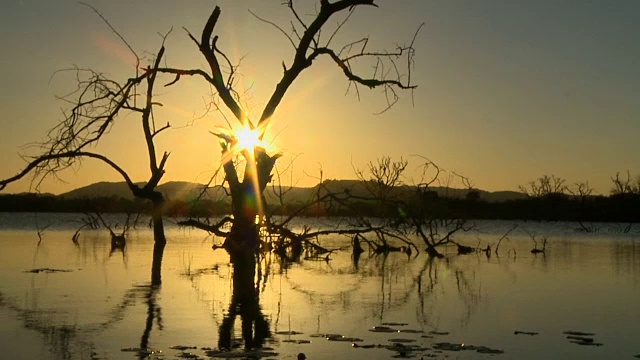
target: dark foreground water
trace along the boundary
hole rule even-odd
[[[301,351],[310,359],[386,359],[398,357],[465,359],[478,358],[513,359],[631,359],[640,353],[640,239],[638,225],[625,235],[623,225],[595,225],[596,233],[574,232],[575,223],[522,223],[500,245],[499,254],[487,258],[483,253],[457,256],[453,247],[445,259],[431,260],[422,254],[408,258],[404,253],[369,257],[365,252],[356,266],[348,249],[331,254],[329,262],[310,260],[285,265],[275,256],[264,256],[254,269],[233,268],[225,251],[211,249],[211,244],[222,241],[199,231],[181,229],[168,223],[162,270],[162,287],[150,288],[153,240],[151,231],[143,226],[131,232],[125,252],[112,252],[108,231],[83,231],[76,246],[70,239],[78,226],[78,215],[0,214],[0,359],[133,359],[220,358],[260,356],[270,359],[295,359]],[[514,223],[477,221],[477,231],[462,235],[459,240],[475,247],[495,243]],[[545,254],[531,254],[534,244],[528,234],[549,237]],[[349,245],[350,238],[333,236],[318,239],[322,245],[335,248]],[[243,353],[246,343],[263,344],[262,352]],[[235,349],[230,352],[217,353],[222,344]],[[317,220],[309,219],[299,224],[321,226]],[[44,229],[40,244],[37,229]],[[567,331],[587,333],[594,335],[571,334]]]

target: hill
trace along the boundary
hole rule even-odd
[[[125,182],[99,182],[59,195],[62,199],[85,199],[101,197],[113,197],[131,200],[133,197]],[[281,192],[285,202],[305,202],[317,195],[317,187],[273,187],[269,186],[265,192],[265,196],[268,202],[277,202]],[[165,183],[158,186],[158,190],[169,200],[189,200],[198,197],[202,191],[204,185],[190,182],[175,181]],[[367,196],[368,192],[362,183],[357,180],[328,180],[323,183],[325,188],[334,193],[340,193],[346,190],[357,196]],[[480,200],[491,202],[501,202],[527,198],[524,194],[513,191],[504,191],[490,192],[482,190],[478,190]],[[440,197],[453,198],[464,198],[469,190],[441,187],[434,187],[430,189]],[[212,189],[207,189],[203,195],[205,199],[226,200],[225,190],[219,187]],[[399,193],[409,195],[415,193],[415,187],[404,185],[396,189]]]

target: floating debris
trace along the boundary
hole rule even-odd
[[[504,353],[504,350],[494,349],[484,346],[479,346],[462,344],[454,343],[442,342],[440,343],[433,344],[433,348],[437,350],[452,351],[475,351],[479,353],[486,354],[500,354]]]
[[[196,354],[195,354],[188,352],[184,352],[176,356],[179,358],[190,359],[203,359],[203,358]]]
[[[335,336],[331,337],[327,337],[327,340],[331,341],[348,342],[360,342],[364,341],[363,339],[352,337],[338,336]]]
[[[285,339],[287,340],[283,340],[281,341],[287,343],[304,344],[310,344],[311,342],[311,340],[297,339]]]
[[[303,334],[302,332],[294,331],[278,331],[274,333],[280,335],[298,335]]]
[[[539,333],[538,332],[522,331],[514,331],[514,334],[517,335],[527,335],[532,336],[539,335]]]
[[[34,268],[36,269],[32,269],[23,271],[25,273],[51,273],[68,272],[72,272],[72,270],[64,269],[43,268],[42,268]]]
[[[194,346],[176,345],[175,346],[171,346],[168,348],[175,350],[181,350],[181,351],[193,349],[198,349],[196,348],[198,347]]]
[[[479,353],[484,354],[503,354],[504,352],[503,350],[487,348],[488,347],[480,347],[482,348],[475,350]]]
[[[387,326],[374,326],[373,328],[369,329],[369,331],[374,332],[386,332],[384,333],[398,332],[398,330],[392,328]]]
[[[318,334],[313,334],[309,335],[310,337],[315,338],[328,338],[326,339],[333,337],[339,337],[343,336],[341,334],[329,333],[316,333]]]
[[[603,346],[603,344],[595,342],[592,337],[595,336],[595,333],[586,332],[578,331],[565,331],[562,333],[568,335],[567,338],[572,343],[583,346]]]
[[[395,339],[390,339],[387,341],[398,343],[409,343],[417,341],[415,339],[399,338],[393,338]]]
[[[430,331],[429,334],[434,335],[449,335],[449,332],[432,331]]]
[[[399,358],[403,359],[406,358],[415,358],[416,356],[416,354],[412,353],[408,353],[400,352],[397,354],[392,356],[392,358]]]
[[[584,332],[578,331],[565,331],[562,333],[566,335],[583,336],[595,336],[595,333]]]
[[[464,346],[464,344],[457,344],[445,342],[439,342],[441,343],[437,343],[433,344],[433,348],[437,350],[454,351],[461,351]]]
[[[407,345],[400,343],[393,343],[395,344],[385,346],[381,346],[389,350],[398,352],[401,357],[406,357],[415,352],[425,351],[427,350],[431,350],[431,348],[427,347],[422,347],[418,345]]]
[[[418,345],[410,344],[412,345],[407,345],[400,343],[395,343],[391,345],[383,345],[382,347],[395,351],[402,350],[417,351],[428,350],[431,348],[424,348]]]
[[[577,336],[570,335],[566,337],[568,338],[567,339],[580,341],[583,342],[594,342],[594,339],[589,337]]]
[[[253,358],[274,357],[279,355],[278,353],[258,350],[238,352],[239,351],[219,351],[213,350],[206,353],[207,356],[213,358],[225,358],[223,359],[232,358]]]
[[[592,340],[594,339],[587,339],[591,341],[573,340],[570,341],[570,342],[578,345],[585,346],[598,346],[596,347],[603,346],[603,344],[601,343],[597,343]]]
[[[155,355],[160,354],[163,352],[159,350],[155,350],[147,348],[142,348],[132,347],[130,348],[124,348],[120,350],[123,352],[135,352],[138,356],[143,357],[148,357],[151,355]]]

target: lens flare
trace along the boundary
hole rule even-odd
[[[239,151],[247,150],[252,151],[256,147],[264,147],[261,139],[260,141],[260,132],[257,128],[255,129],[251,129],[248,127],[243,127],[234,131],[234,135],[237,141],[235,145]]]

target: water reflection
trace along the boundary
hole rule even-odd
[[[0,311],[14,314],[14,319],[20,321],[24,329],[29,331],[24,333],[18,341],[11,344],[2,341],[3,345],[8,345],[14,347],[10,349],[3,349],[1,356],[5,358],[19,359],[34,358],[74,359],[78,356],[88,358],[95,353],[95,345],[88,340],[76,323],[68,323],[60,324],[57,318],[64,315],[51,311],[36,309],[25,309],[21,307],[12,300],[7,298],[4,294],[0,293]],[[35,340],[31,332],[39,333],[47,348],[39,349],[35,348],[37,343],[30,344],[29,340]]]
[[[121,253],[122,255],[123,261],[127,262],[126,261],[126,241],[122,240],[123,241],[114,240],[112,237],[111,244],[111,248],[109,253],[109,257],[110,257],[117,253]],[[75,245],[79,247],[79,243],[77,243],[77,239],[75,242],[74,240],[74,245]]]
[[[159,332],[164,329],[161,307],[158,305],[157,300],[160,290],[160,286],[156,285],[152,285],[147,288],[149,293],[145,294],[146,299],[147,313],[144,330],[140,340],[140,350],[139,355],[140,359],[147,359],[149,354],[151,332],[155,323]]]
[[[626,274],[631,274],[633,277],[633,283],[637,285],[640,283],[640,264],[640,245],[637,241],[628,239],[621,239],[615,242],[611,249],[611,256],[614,263],[616,274],[624,276]]]
[[[244,342],[244,349],[249,350],[260,348],[264,345],[266,339],[271,336],[268,321],[263,313],[259,303],[260,285],[254,283],[256,272],[256,255],[252,252],[240,252],[235,254],[231,257],[231,261],[233,268],[233,288],[231,300],[227,313],[224,317],[219,329],[218,348],[226,350],[230,350],[239,346],[234,335],[234,323],[239,315],[241,322],[242,341]]]
[[[638,335],[636,322],[640,312],[635,301],[640,295],[639,249],[635,238],[626,238],[552,233],[545,256],[531,254],[532,242],[528,236],[514,237],[502,245],[500,256],[486,257],[484,253],[448,256],[444,259],[398,254],[372,256],[365,251],[355,260],[351,251],[333,252],[330,261],[286,261],[272,253],[256,257],[253,253],[211,251],[210,244],[189,233],[170,232],[167,246],[157,246],[150,234],[136,233],[125,249],[129,265],[108,256],[111,250],[107,237],[82,237],[79,250],[71,242],[69,232],[46,233],[35,261],[31,256],[38,238],[12,234],[5,236],[0,262],[0,314],[11,321],[0,325],[32,333],[19,347],[40,342],[46,346],[45,356],[34,354],[7,358],[111,359],[149,357],[149,349],[162,350],[168,359],[179,355],[176,345],[189,345],[192,352],[203,358],[209,347],[232,351],[235,356],[272,346],[280,358],[291,358],[303,351],[311,358],[351,359],[366,356],[383,358],[394,355],[383,349],[357,350],[348,345],[309,337],[315,333],[336,333],[363,338],[366,344],[385,344],[393,337],[367,331],[373,326],[389,322],[409,323],[406,327],[417,332],[401,334],[425,348],[437,342],[463,342],[506,350],[505,359],[629,357],[640,352],[629,339]],[[565,340],[564,330],[594,331],[605,347],[584,349]],[[63,273],[22,273],[36,266],[71,270]],[[347,247],[349,238],[323,239],[322,245]],[[539,337],[514,336],[514,331],[536,331]],[[287,341],[313,339],[311,345]],[[185,257],[189,262],[189,275],[185,277]],[[302,331],[303,335],[291,335],[286,330]],[[429,334],[433,331],[450,335]]]

